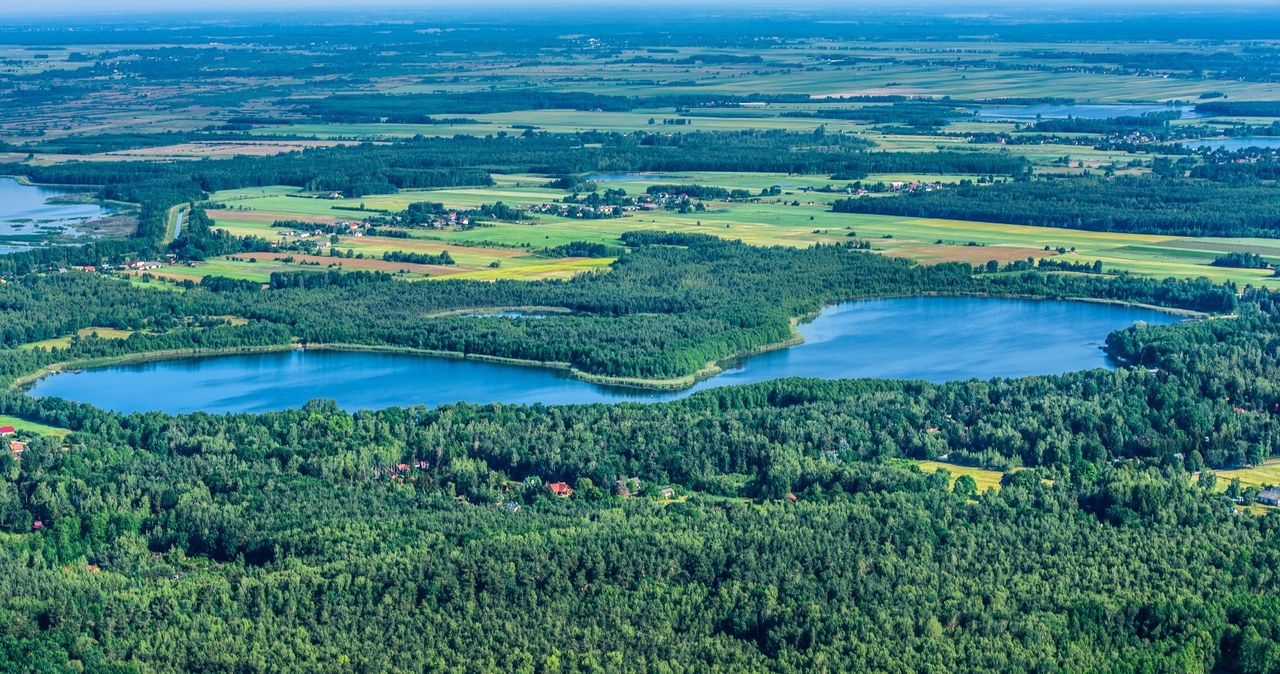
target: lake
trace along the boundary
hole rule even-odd
[[[1228,151],[1233,151],[1251,148],[1280,148],[1280,138],[1270,137],[1243,137],[1237,138],[1208,139],[1197,142],[1194,146],[1203,149],[1224,149]]]
[[[63,229],[110,215],[110,211],[104,206],[94,203],[49,203],[55,198],[83,190],[41,186],[25,185],[10,177],[0,177],[0,236],[35,235],[52,228]]]
[[[977,110],[977,117],[984,120],[1033,121],[1039,117],[1045,119],[1064,119],[1068,117],[1087,119],[1103,119],[1121,116],[1140,116],[1147,113],[1155,112],[1180,111],[1183,118],[1198,118],[1206,116],[1196,112],[1191,108],[1173,108],[1158,104],[1096,104],[1094,105],[1047,105],[1025,106],[1004,106],[981,108]]]
[[[42,379],[30,390],[33,396],[55,396],[124,412],[159,410],[167,412],[257,412],[299,407],[312,398],[332,398],[348,410],[455,403],[565,404],[671,400],[717,386],[751,383],[786,377],[847,378],[876,377],[940,381],[1047,374],[1110,366],[1100,347],[1109,332],[1143,321],[1154,324],[1177,322],[1178,317],[1150,310],[1096,303],[995,299],[967,297],[913,297],[847,302],[830,307],[814,320],[799,327],[806,340],[799,346],[744,358],[719,375],[681,392],[663,392],[596,385],[570,378],[564,372],[546,368],[404,354],[314,350],[178,359],[62,373]]]

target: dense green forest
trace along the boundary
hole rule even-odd
[[[366,671],[444,669],[455,671],[800,671],[813,669],[931,671],[1273,671],[1277,665],[1276,518],[1234,515],[1227,499],[1185,473],[1207,462],[1247,460],[1217,453],[1264,451],[1274,435],[1279,327],[1274,297],[1254,294],[1239,319],[1129,330],[1111,340],[1116,352],[1159,368],[941,385],[875,381],[784,381],[705,392],[675,404],[562,407],[456,406],[345,413],[327,402],[269,415],[123,415],[69,403],[7,395],[0,410],[74,429],[65,452],[52,440],[32,440],[19,464],[0,454],[0,570],[8,581],[0,586],[0,660],[55,672],[69,662],[91,671]],[[965,451],[975,459],[1043,467],[1009,475],[999,493],[974,494],[970,483],[912,472],[897,460]],[[555,499],[540,485],[559,479],[576,486],[571,499]],[[663,484],[682,494],[675,503],[655,500]]]

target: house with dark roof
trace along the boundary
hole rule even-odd
[[[1265,505],[1276,506],[1280,506],[1280,488],[1272,487],[1261,491],[1257,497],[1257,502]]]

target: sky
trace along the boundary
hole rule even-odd
[[[0,0],[0,16],[48,17],[52,15],[136,14],[211,11],[222,13],[233,11],[280,11],[354,8],[351,0],[177,0],[35,0]],[[792,0],[780,5],[774,0],[663,0],[599,0],[588,2],[579,0],[579,4],[590,7],[611,4],[633,8],[661,5],[723,5],[727,7],[784,8],[830,4],[847,11],[857,9],[857,4],[835,0]],[[353,3],[360,10],[371,10],[380,8],[429,10],[433,8],[515,5],[524,8],[552,5],[564,6],[574,4],[574,0],[376,0]],[[1041,7],[1048,3],[1029,0],[895,0],[894,5],[900,7],[904,5],[925,6],[932,4],[950,8],[966,7],[976,11],[1007,8],[1019,5]],[[1122,4],[1130,7],[1146,5],[1168,7],[1174,4],[1183,10],[1201,8],[1211,11],[1229,5],[1262,7],[1275,5],[1275,0],[1233,0],[1211,3],[1204,0],[1128,0]],[[1094,4],[1103,7],[1117,5],[1111,0],[1076,0],[1069,3],[1064,1],[1060,4],[1078,7]],[[868,11],[874,11],[875,3],[868,6]]]

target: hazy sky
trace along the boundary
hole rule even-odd
[[[208,10],[214,11],[275,10],[301,10],[317,8],[352,7],[353,3],[336,0],[214,0],[165,0],[0,0],[0,14],[32,16],[55,14],[78,14],[171,13]],[[461,4],[417,0],[379,0],[375,2],[358,2],[355,6],[359,8],[388,7],[426,7],[443,4]]]
[[[353,3],[349,0],[29,0],[28,0],[0,0],[0,15],[36,17],[58,15],[165,13],[205,11],[222,12],[252,10],[256,11],[334,9],[374,10],[379,8],[398,9],[513,5],[529,8],[541,6],[581,4],[588,7],[613,4],[637,9],[655,5],[722,5],[729,7],[777,8],[782,9],[830,4],[849,12],[857,12],[858,4],[833,0],[792,0],[782,3],[771,0],[623,0],[597,0],[593,2],[566,0],[381,0]],[[951,9],[966,8],[975,12],[1021,5],[1040,9],[1047,5],[1117,7],[1113,0],[1087,0],[1038,2],[1031,0],[895,0],[895,7],[936,4]],[[1201,0],[1127,0],[1123,6],[1177,6],[1184,11],[1202,7],[1209,12],[1226,6],[1274,6],[1276,0],[1233,0],[1211,3]],[[866,11],[875,11],[873,2]]]

